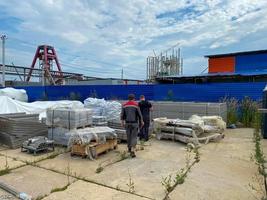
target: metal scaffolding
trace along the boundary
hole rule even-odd
[[[156,78],[161,78],[167,76],[174,76],[182,74],[183,70],[182,67],[182,63],[181,52],[180,48],[175,48],[175,46],[174,46],[165,51],[160,53],[161,54],[157,56],[154,51],[154,56],[151,56],[147,57],[147,81],[150,82],[154,82]]]

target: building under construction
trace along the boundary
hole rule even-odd
[[[158,79],[167,76],[175,76],[180,75],[184,72],[183,71],[182,61],[180,48],[175,48],[175,46],[174,46],[163,52],[162,52],[158,55],[155,54],[155,52],[154,52],[154,56],[149,56],[147,59],[147,81],[150,82],[154,82]]]

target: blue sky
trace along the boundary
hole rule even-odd
[[[179,43],[181,48],[184,61],[184,74],[198,74],[207,67],[207,61],[203,56],[209,54],[226,53],[230,52],[267,49],[267,0],[195,0],[191,1],[187,0],[166,0],[162,1],[154,0],[137,0],[133,1],[117,0],[102,1],[84,0],[67,1],[63,0],[49,0],[43,1],[25,0],[21,1],[13,0],[6,1],[2,0],[0,4],[0,34],[6,34],[8,38],[6,45],[7,63],[13,63],[17,65],[27,66],[31,64],[37,45],[42,44],[48,44],[55,47],[64,71],[83,73],[89,76],[112,77],[119,77],[123,66],[125,78],[144,79],[146,75],[146,57],[153,54],[153,48],[157,54],[175,44]]]

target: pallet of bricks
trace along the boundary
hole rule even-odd
[[[59,108],[55,108],[51,109],[47,109],[46,116],[46,125],[49,127],[48,132],[48,138],[54,140],[56,145],[67,146],[70,138],[73,133],[75,130],[87,127],[92,126],[92,110],[83,108],[84,109],[79,109]]]
[[[99,120],[101,123],[106,120],[101,117],[101,118],[94,116],[93,118],[93,113],[91,109],[83,108],[85,109],[77,109],[57,108],[55,109],[48,109],[46,122],[49,127],[48,138],[54,140],[56,144],[68,147],[71,151],[71,155],[76,155],[92,159],[96,158],[101,153],[108,151],[117,147],[117,136],[114,130],[108,127],[104,126],[99,126]],[[96,123],[98,123],[96,127],[91,126]]]
[[[92,127],[78,130],[70,138],[68,146],[70,147],[71,151],[71,156],[77,155],[82,157],[83,158],[88,158],[92,160],[98,158],[99,155],[103,153],[107,153],[108,151],[113,150],[117,148],[117,136],[114,129],[112,129],[108,127],[101,127],[97,126],[99,127]]]

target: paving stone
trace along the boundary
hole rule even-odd
[[[95,174],[89,178],[95,181],[115,188],[117,187],[127,191],[130,189],[128,185],[130,181],[130,175],[134,184],[134,188],[136,193],[142,195],[152,198],[157,199],[163,199],[165,195],[164,189],[161,183],[163,178],[164,178],[171,174],[174,175],[177,171],[185,166],[185,153],[186,155],[185,146],[183,144],[171,141],[162,141],[152,140],[152,145],[144,148],[146,150],[137,152],[137,157],[133,159],[127,159],[123,161],[117,163],[108,167],[102,172],[99,174]]]
[[[253,148],[252,134],[254,130],[250,129],[237,129],[233,130],[227,130],[225,139],[218,143],[211,143],[205,146],[200,149],[200,162],[195,165],[182,185],[178,185],[170,195],[170,200],[180,199],[187,200],[196,199],[211,200],[215,199],[224,200],[233,199],[237,200],[245,199],[249,200],[255,199],[254,195],[260,199],[262,194],[258,193],[249,186],[250,183],[257,189],[261,188],[259,182],[255,181],[254,177],[258,172],[257,166],[250,159]]]
[[[26,164],[20,161],[14,160],[11,158],[9,158],[5,156],[0,156],[0,170],[2,170],[6,169],[6,164],[10,170],[11,169],[19,167],[24,165]]]
[[[50,169],[65,173],[68,167],[70,170],[72,175],[78,176],[84,178],[89,178],[93,175],[96,174],[96,170],[100,165],[104,166],[115,161],[119,159],[120,157],[119,151],[122,151],[126,149],[126,145],[119,145],[117,150],[114,150],[99,156],[98,159],[92,160],[94,161],[87,159],[83,159],[79,156],[75,156],[71,157],[69,153],[65,153],[60,155],[53,159],[45,160],[38,163],[37,164],[37,165],[47,169]]]
[[[64,148],[57,147],[54,152],[50,152],[52,151],[45,153],[47,152],[41,152],[36,155],[31,154],[26,152],[21,152],[21,150],[20,148],[16,149],[9,149],[2,151],[0,151],[0,155],[6,155],[12,158],[14,158],[18,160],[26,162],[26,161],[29,162],[39,161],[40,160],[48,157],[54,153],[55,152],[62,153],[66,151],[66,149]]]
[[[56,200],[60,199],[69,200],[121,200],[144,200],[148,198],[146,198],[140,197],[133,194],[131,194],[112,189],[94,184],[82,181],[77,181],[69,186],[67,189],[63,191],[50,194],[49,196],[43,199],[44,200]]]
[[[3,176],[1,176],[1,181],[8,185],[9,185],[14,188],[19,192],[24,192],[34,198],[36,198],[39,196],[43,196],[49,194],[52,189],[59,188],[63,187],[68,184],[68,180],[72,183],[75,179],[67,177],[67,176],[36,167],[30,166],[25,166],[12,171],[12,172]]]

